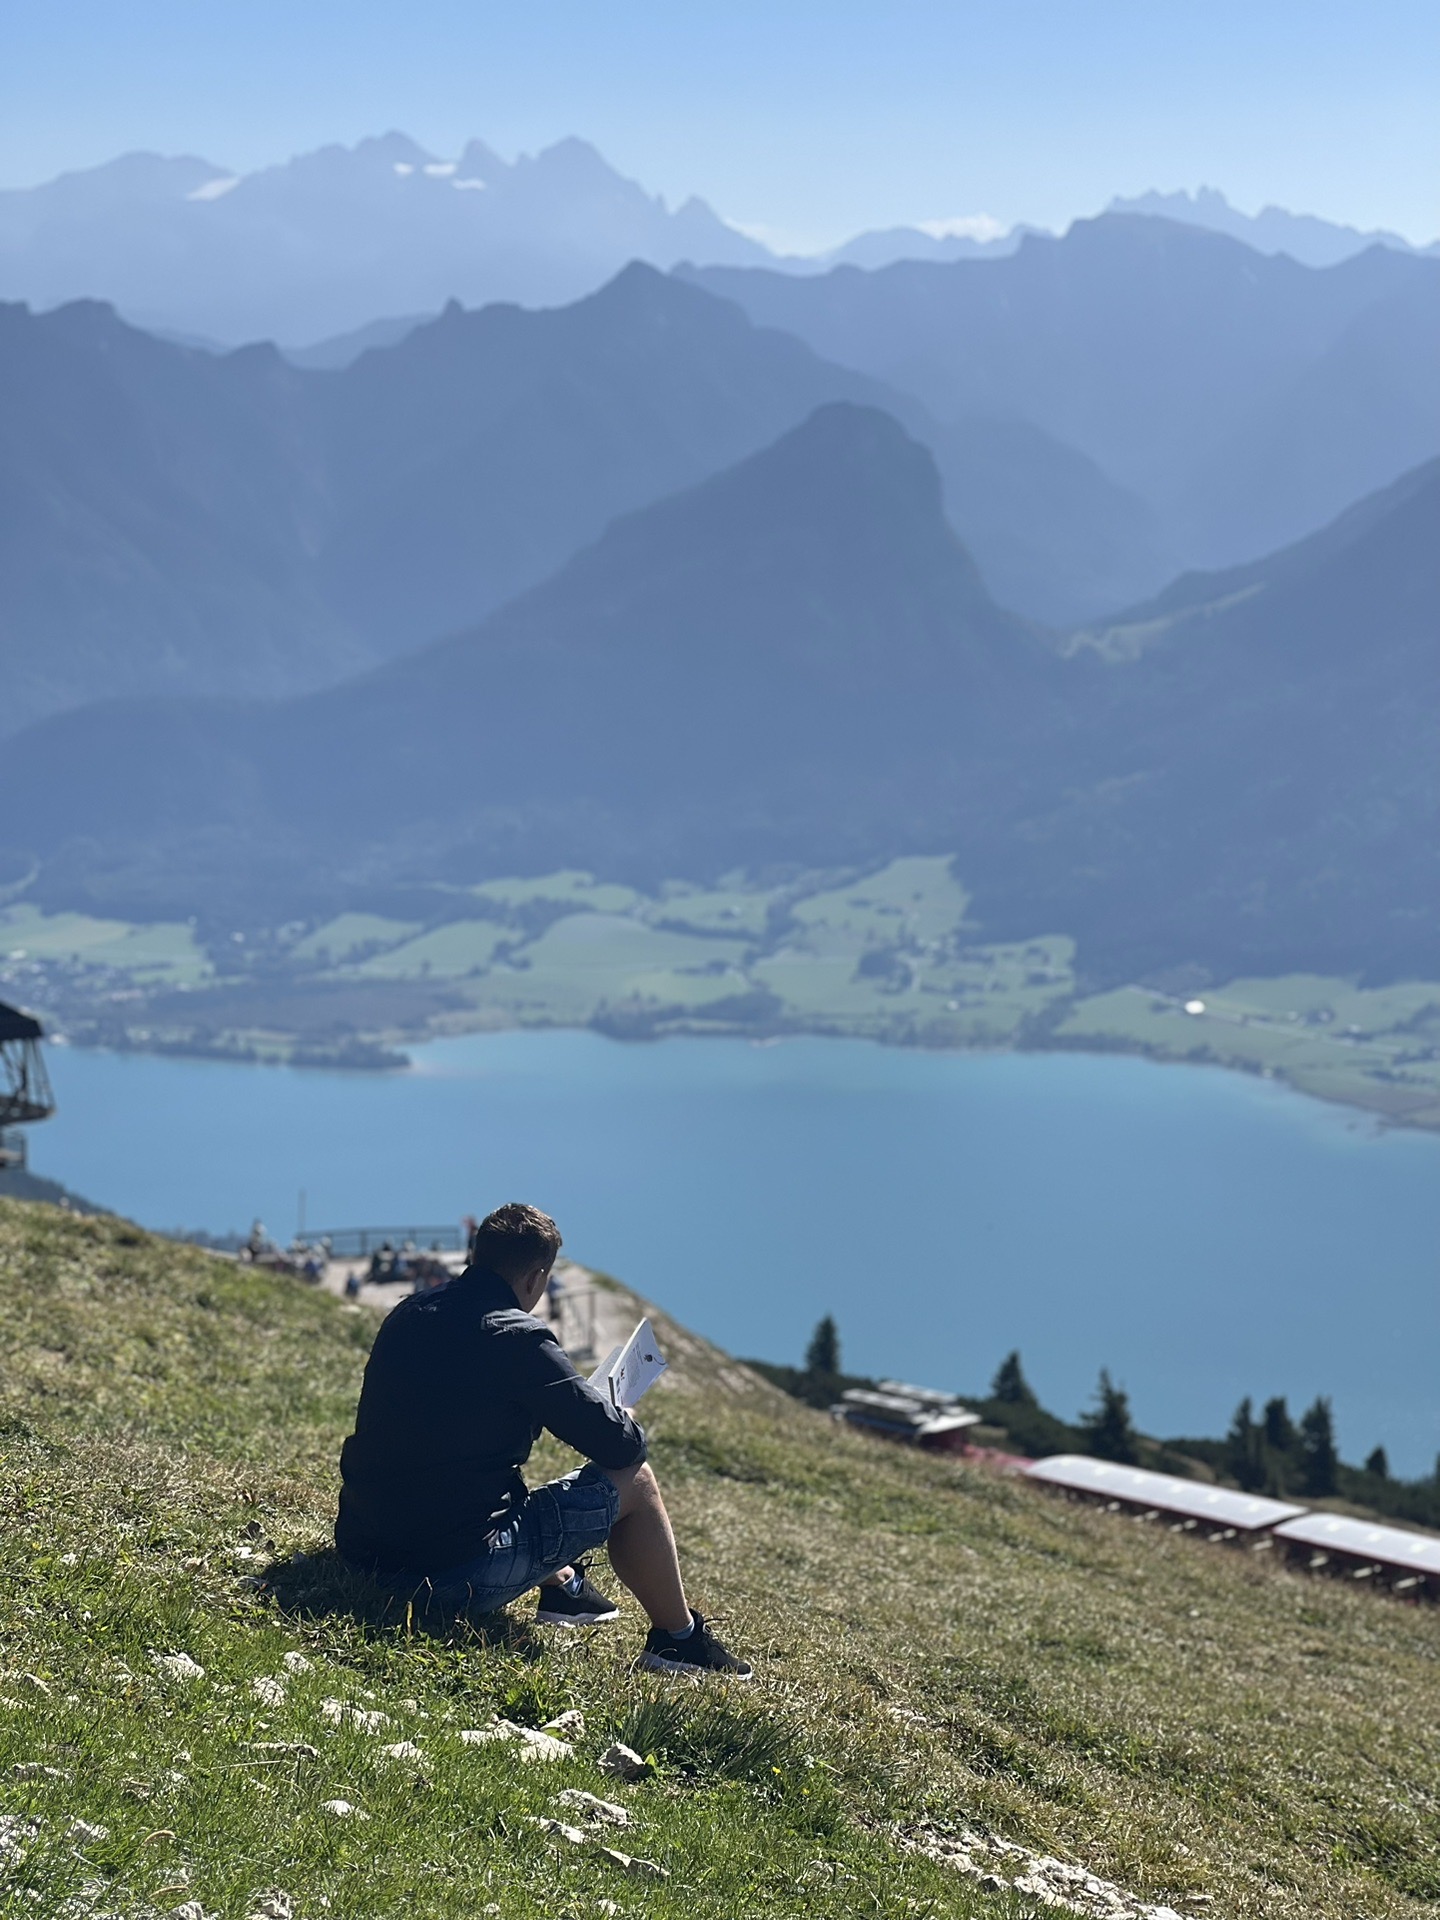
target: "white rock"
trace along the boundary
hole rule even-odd
[[[521,1726],[504,1719],[498,1719],[487,1728],[462,1730],[459,1737],[463,1744],[478,1745],[505,1742],[517,1744],[521,1762],[551,1761],[568,1757],[574,1752],[571,1744],[541,1730]]]
[[[282,1705],[287,1698],[284,1681],[275,1677],[256,1677],[251,1682],[251,1693],[264,1705],[274,1707]]]
[[[282,1664],[287,1672],[294,1674],[311,1671],[313,1664],[308,1657],[301,1652],[292,1650],[285,1653],[282,1657]]]
[[[628,1809],[605,1801],[582,1789],[568,1788],[561,1791],[557,1797],[557,1803],[572,1811],[578,1816],[597,1824],[627,1826],[632,1822]]]
[[[322,1810],[337,1818],[356,1818],[362,1820],[368,1820],[370,1816],[344,1799],[336,1798],[322,1802]]]
[[[579,1709],[569,1709],[543,1724],[542,1731],[557,1737],[573,1740],[583,1736],[585,1729],[585,1722],[583,1714]]]
[[[323,1717],[335,1726],[352,1725],[362,1731],[372,1733],[379,1732],[390,1724],[390,1716],[380,1710],[357,1707],[333,1698],[322,1700],[320,1710]]]
[[[660,1878],[669,1878],[669,1871],[650,1859],[631,1856],[617,1849],[601,1846],[597,1850],[605,1858],[626,1871],[642,1876]]]
[[[628,1746],[617,1742],[608,1747],[599,1759],[598,1766],[601,1771],[627,1781],[637,1781],[653,1774],[654,1768],[650,1763]]]
[[[109,1838],[109,1830],[102,1825],[93,1824],[77,1818],[72,1820],[67,1829],[67,1837],[77,1840],[83,1844],[103,1842]]]
[[[582,1846],[588,1845],[590,1837],[585,1831],[549,1817],[534,1816],[533,1823],[542,1830],[565,1840],[571,1844]]]
[[[205,1677],[205,1669],[188,1654],[181,1652],[173,1652],[166,1654],[152,1654],[152,1661],[157,1670],[166,1678],[188,1684],[197,1682]]]
[[[16,1776],[23,1779],[46,1778],[63,1780],[71,1777],[70,1772],[39,1762],[16,1762],[11,1770]]]
[[[421,1758],[421,1749],[416,1743],[406,1740],[400,1741],[380,1748],[381,1755],[401,1762]]]
[[[246,1920],[294,1920],[294,1904],[291,1896],[280,1890],[271,1890],[261,1897],[254,1911],[248,1916]]]
[[[218,1915],[207,1913],[200,1901],[196,1900],[183,1903],[170,1911],[168,1920],[218,1920]]]
[[[40,1831],[41,1822],[35,1817],[0,1813],[0,1866],[18,1866],[24,1861],[27,1851],[26,1843],[33,1840]]]

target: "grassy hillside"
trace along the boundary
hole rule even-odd
[[[672,1327],[676,1385],[653,1398],[654,1457],[672,1497],[696,1597],[760,1669],[755,1687],[665,1687],[631,1673],[640,1622],[570,1638],[536,1636],[521,1605],[510,1622],[424,1623],[340,1574],[326,1551],[335,1464],[374,1320],[366,1313],[103,1220],[5,1202],[0,1222],[0,1912],[144,1917],[172,1912],[366,1920],[399,1915],[958,1915],[1038,1913],[1038,1895],[986,1889],[980,1870],[1015,1879],[1025,1859],[981,1844],[1002,1839],[1083,1865],[1134,1894],[1192,1916],[1403,1916],[1440,1910],[1440,1756],[1428,1734],[1440,1715],[1440,1616],[1051,1500],[1031,1487],[849,1437]],[[514,1745],[461,1742],[496,1714],[533,1727],[575,1708],[585,1721],[568,1759],[521,1766]],[[624,1806],[631,1823],[578,1845],[535,1821],[585,1822],[558,1797],[574,1786]],[[655,1758],[655,1777],[627,1787],[596,1768],[616,1736]],[[969,1836],[970,1875],[925,1856]],[[664,1879],[606,1856],[598,1842],[663,1867]]]

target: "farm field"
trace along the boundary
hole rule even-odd
[[[804,1031],[939,1048],[1072,1047],[1140,1052],[1156,1059],[1202,1061],[1279,1079],[1309,1094],[1358,1106],[1393,1122],[1440,1127],[1440,983],[1406,982],[1378,988],[1309,974],[1233,981],[1198,991],[1194,1001],[1140,984],[1084,996],[1076,979],[1074,943],[1060,931],[1009,945],[984,941],[948,859],[936,856],[899,859],[865,876],[812,875],[765,887],[734,875],[712,890],[674,883],[648,894],[573,871],[412,894],[408,918],[354,910],[317,924],[218,932],[176,923],[143,926],[67,913],[48,915],[23,902],[0,908],[0,991],[31,1004],[77,1042],[368,1065],[393,1062],[393,1049],[439,1035],[510,1026],[593,1026],[621,1037],[647,1038],[685,1031],[765,1036]]]

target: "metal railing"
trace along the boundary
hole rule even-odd
[[[363,1258],[387,1244],[397,1251],[409,1244],[418,1252],[437,1251],[446,1252],[465,1251],[468,1230],[460,1224],[442,1225],[407,1225],[311,1230],[307,1228],[301,1237],[309,1244],[326,1243],[335,1258]]]

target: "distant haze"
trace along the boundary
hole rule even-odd
[[[0,190],[0,299],[21,300],[40,310],[78,299],[104,298],[132,322],[201,345],[234,345],[263,338],[308,351],[311,366],[342,366],[365,346],[389,344],[451,300],[549,306],[584,296],[634,259],[662,268],[770,265],[803,276],[846,265],[872,270],[910,259],[938,263],[1006,259],[1038,230],[971,215],[861,232],[827,252],[806,256],[771,252],[756,229],[741,230],[693,194],[672,205],[614,167],[594,146],[573,136],[509,163],[481,138],[471,138],[446,157],[395,130],[348,146],[332,144],[241,174],[201,156],[132,152],[32,188]],[[1110,211],[1200,227],[1313,267],[1331,267],[1376,244],[1401,253],[1415,251],[1398,232],[1352,228],[1271,206],[1252,219],[1210,187],[1195,194],[1154,192],[1112,199]]]
[[[186,9],[152,0],[121,9],[97,0],[59,0],[8,19],[0,98],[0,182],[22,186],[138,148],[207,154],[228,171],[249,172],[278,158],[397,127],[452,158],[476,131],[506,157],[537,152],[572,133],[593,141],[622,172],[677,202],[695,192],[727,219],[758,225],[782,249],[823,250],[860,231],[977,215],[1056,230],[1121,194],[1216,184],[1248,212],[1272,204],[1425,242],[1439,230],[1440,118],[1434,111],[1440,65],[1440,12],[1424,0],[1308,0],[1304,7],[1225,0],[1014,1],[1005,7],[913,0],[898,12],[842,0],[737,1],[720,10],[621,0],[602,10],[569,0],[523,9],[424,0],[402,9],[373,0]]]

